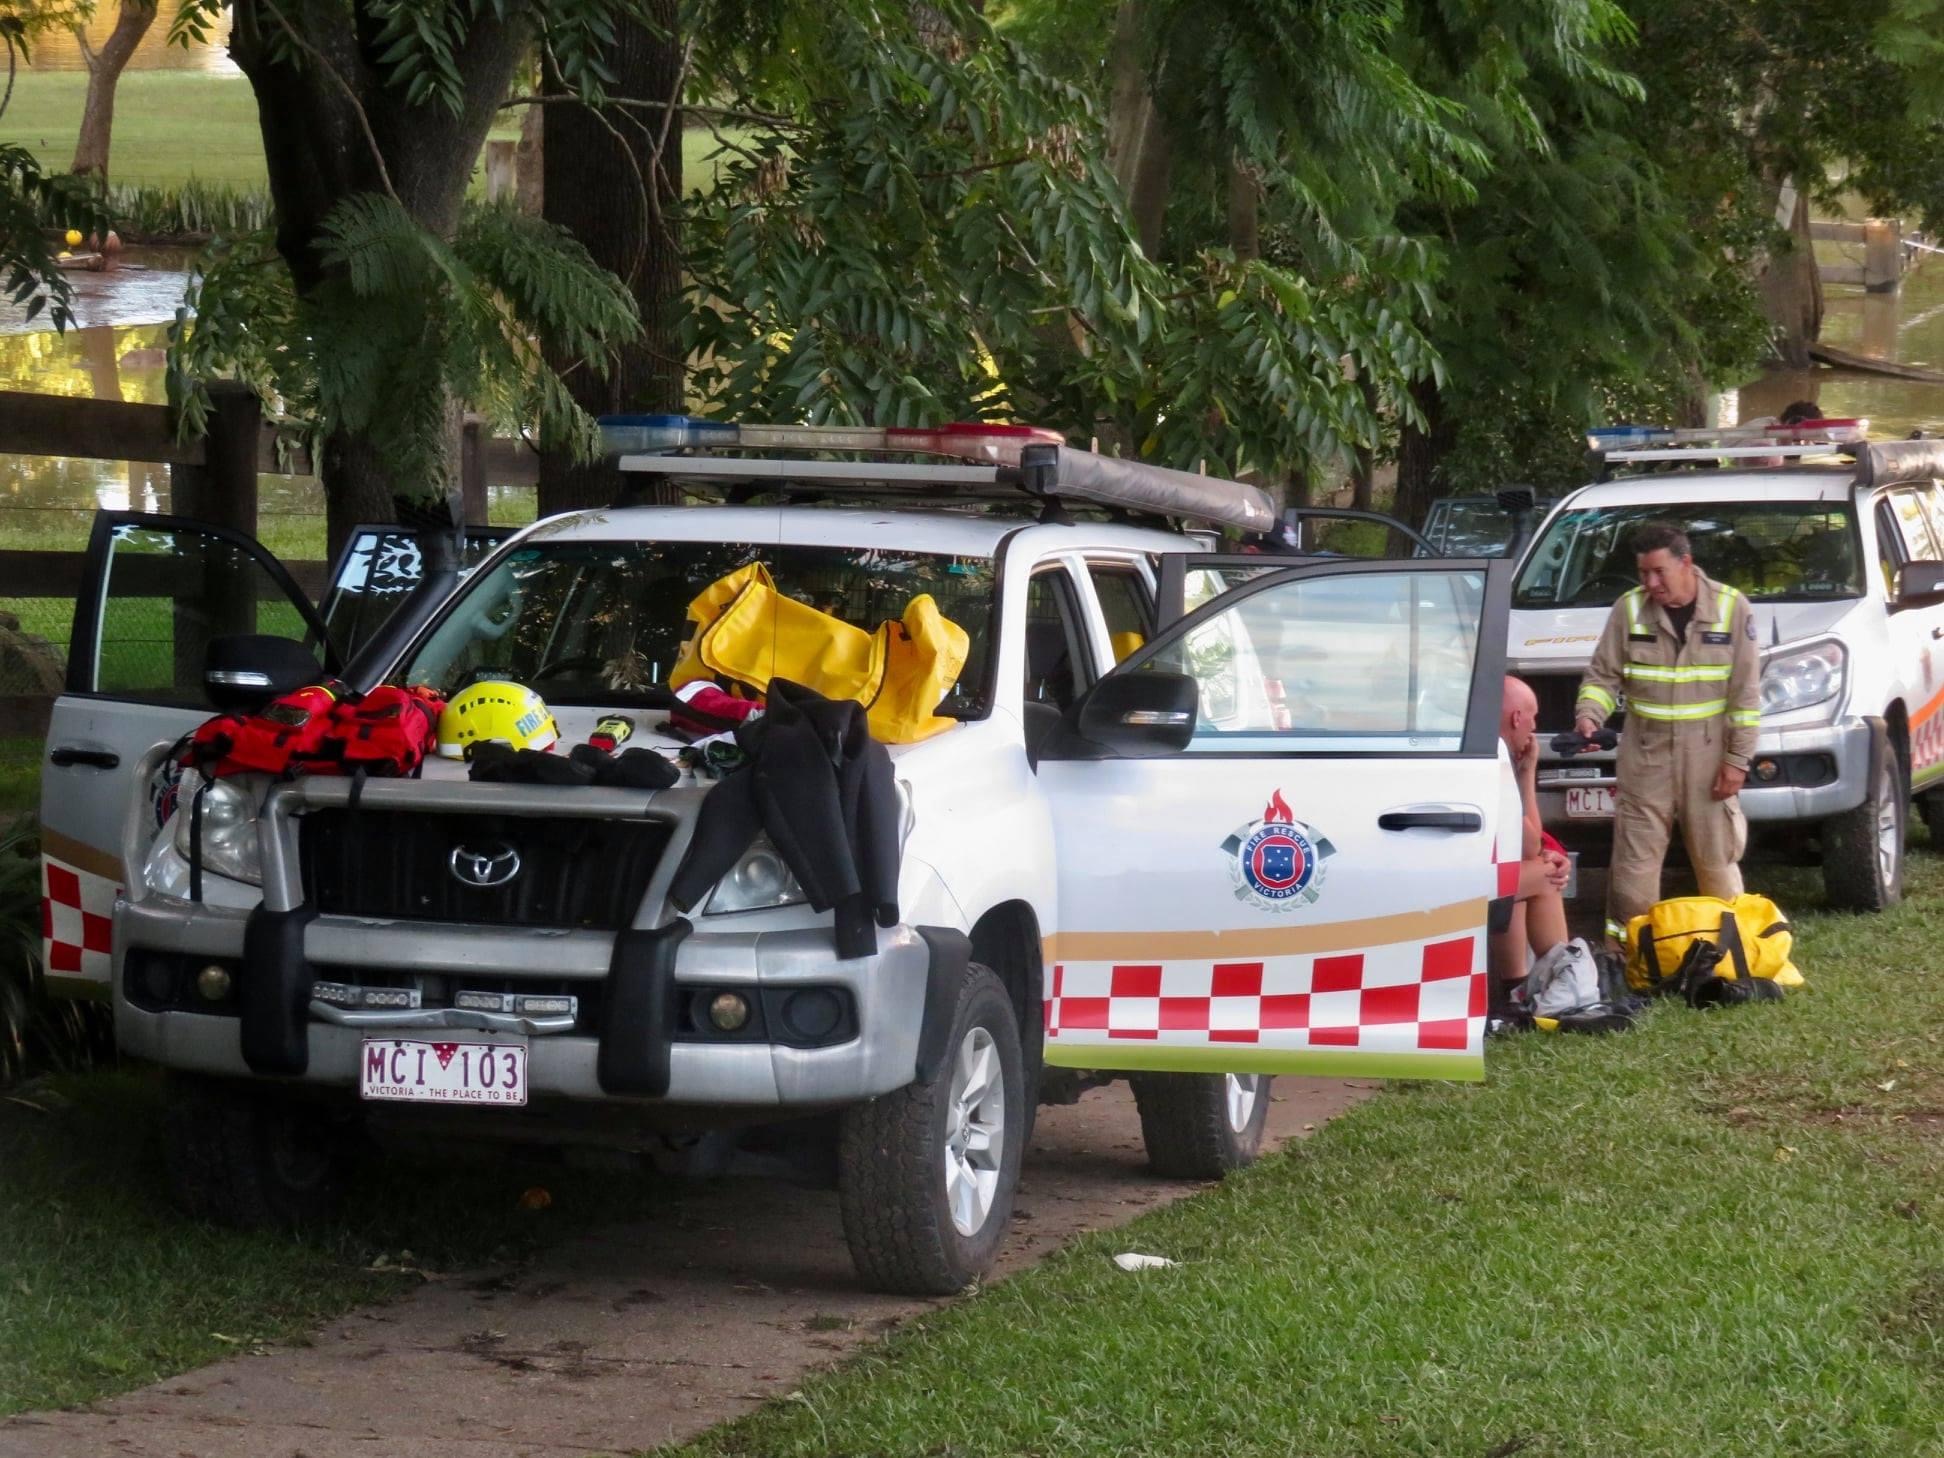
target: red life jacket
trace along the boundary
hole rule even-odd
[[[180,762],[214,778],[244,773],[285,774],[297,763],[318,759],[330,734],[333,712],[349,690],[339,682],[331,681],[302,687],[276,699],[258,713],[226,713],[206,721],[193,732]]]
[[[428,688],[381,685],[361,698],[338,703],[331,717],[331,736],[341,760],[341,769],[326,772],[353,773],[361,770],[374,777],[409,777],[436,747],[438,719],[444,708],[444,700]]]

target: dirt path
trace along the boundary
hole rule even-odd
[[[791,1390],[800,1378],[938,1303],[859,1293],[840,1232],[834,1195],[744,1179],[684,1189],[657,1222],[616,1227],[565,1245],[518,1272],[433,1282],[399,1303],[354,1313],[317,1333],[312,1344],[227,1360],[87,1409],[22,1415],[0,1422],[0,1458],[426,1458],[622,1453],[679,1440]],[[1117,1225],[1198,1188],[1156,1181],[1145,1171],[1133,1101],[1121,1085],[1069,1107],[1042,1109],[1001,1268],[1017,1271],[1081,1232]],[[1269,1123],[1272,1141],[1296,1138],[1369,1095],[1367,1082],[1281,1078]]]

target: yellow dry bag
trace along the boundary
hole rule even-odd
[[[1735,979],[1766,979],[1785,989],[1801,986],[1805,980],[1791,960],[1793,933],[1783,913],[1770,898],[1746,892],[1730,901],[1701,896],[1663,900],[1627,924],[1627,979],[1634,991],[1657,992],[1671,988],[1694,942],[1707,941],[1720,947],[1722,955],[1713,975]]]

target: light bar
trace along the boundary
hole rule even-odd
[[[1699,459],[1725,459],[1800,458],[1840,453],[1853,454],[1855,449],[1824,440],[1809,442],[1775,442],[1701,448],[1687,445],[1604,451],[1601,456],[1608,463],[1651,461],[1693,461]]]
[[[1061,433],[1038,427],[971,422],[924,428],[734,424],[678,415],[628,415],[602,417],[599,421],[605,455],[616,456],[676,451],[719,449],[924,454],[986,464],[1017,466],[1022,448],[1036,444],[1065,444]]]
[[[1760,447],[1770,444],[1797,444],[1833,447],[1859,444],[1867,440],[1868,418],[1821,418],[1786,424],[1753,425],[1718,429],[1681,429],[1634,425],[1622,425],[1596,428],[1586,433],[1587,447],[1612,459],[1622,459],[1623,454],[1649,448],[1675,450],[1676,454],[1655,456],[1651,459],[1679,459],[1682,451],[1692,455],[1731,454],[1762,455]]]

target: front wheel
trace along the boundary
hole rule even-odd
[[[299,1227],[334,1215],[341,1201],[347,1161],[343,1131],[310,1106],[265,1087],[178,1075],[170,1078],[165,1103],[165,1159],[172,1198],[185,1214],[235,1228]]]
[[[1272,1078],[1267,1075],[1209,1074],[1153,1074],[1131,1079],[1150,1165],[1157,1174],[1170,1178],[1212,1180],[1253,1163],[1260,1151],[1269,1108]]]
[[[974,962],[959,985],[944,1062],[934,1076],[846,1111],[840,1132],[838,1189],[845,1236],[861,1279],[873,1289],[897,1294],[942,1295],[956,1292],[989,1270],[1009,1224],[1023,1151],[1026,1108],[1021,1042],[1011,1000],[996,974]]]
[[[1902,895],[1906,821],[1908,804],[1901,761],[1893,744],[1883,754],[1869,794],[1860,805],[1823,823],[1823,869],[1827,901],[1836,908],[1878,912],[1898,904]]]

